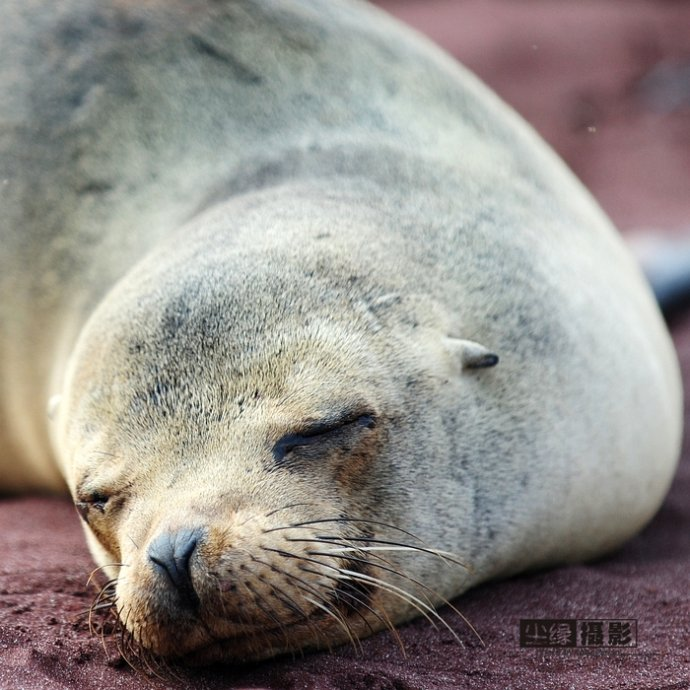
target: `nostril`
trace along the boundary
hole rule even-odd
[[[148,550],[148,558],[159,573],[166,576],[179,595],[183,605],[190,607],[198,605],[198,597],[194,589],[191,573],[190,564],[192,556],[199,542],[204,537],[204,529],[184,529],[173,532],[164,532],[157,536],[151,543]]]

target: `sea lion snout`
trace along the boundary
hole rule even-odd
[[[157,583],[172,588],[179,598],[179,605],[184,608],[192,609],[199,606],[199,597],[195,590],[192,578],[191,561],[199,543],[205,538],[206,530],[202,528],[185,528],[175,531],[165,531],[154,538],[148,548],[148,558],[157,576]]]

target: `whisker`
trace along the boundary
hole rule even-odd
[[[87,610],[88,618],[87,619],[89,630],[92,634],[99,634],[96,627],[93,617],[95,612],[106,611],[113,609],[116,605],[115,599],[111,599],[110,601],[95,603]],[[102,638],[105,636],[105,630],[104,626],[101,626]]]
[[[266,533],[276,531],[282,531],[293,528],[306,527],[319,524],[338,523],[345,524],[349,523],[373,525],[387,528],[404,534],[424,544],[424,541],[420,537],[404,529],[392,524],[380,521],[363,518],[352,518],[344,516],[333,518],[323,518],[305,521],[268,529],[263,531]],[[307,506],[312,504],[303,504]]]
[[[414,578],[407,574],[402,570],[395,567],[391,562],[381,558],[378,558],[388,565],[386,566],[378,564],[374,565],[367,559],[352,557],[348,557],[349,560],[356,562],[374,566],[375,567],[389,572],[411,582],[427,592],[433,597],[443,604],[449,607],[471,630],[483,646],[485,646],[483,639],[471,622],[447,599],[424,583]],[[332,556],[332,551],[325,552],[310,551],[308,555],[325,556]],[[348,548],[342,550],[349,551],[356,551],[356,548]],[[430,606],[434,606],[432,599],[427,599]],[[327,545],[334,542],[328,541]],[[440,617],[440,613],[437,617]]]
[[[85,613],[92,611],[96,612],[113,608],[115,601],[111,600],[112,601],[103,602],[99,604],[94,605],[89,609]]]
[[[421,549],[417,547],[408,545],[402,546],[389,546],[369,547],[365,546],[345,547],[338,549],[334,549],[332,553],[363,552],[401,551],[414,551],[419,552]],[[423,552],[438,556],[445,560],[449,560],[454,564],[468,569],[470,567],[458,561],[451,560],[455,556],[451,552],[439,550],[424,549]],[[350,537],[333,537],[336,539],[350,539]],[[292,539],[286,538],[286,541],[302,541],[297,539]],[[324,540],[324,543],[333,543],[333,540]]]
[[[307,625],[312,632],[316,633],[316,637],[320,639],[321,637],[320,631],[314,626],[309,616],[292,598],[288,597],[283,593],[273,587],[270,592],[273,596],[281,601],[291,610],[298,615],[299,619]],[[287,638],[287,633],[284,629],[284,624],[279,623],[283,629],[284,634],[286,634],[286,644],[289,648],[290,646],[289,638]],[[329,651],[329,652],[333,650],[327,638],[326,640],[326,645]]]
[[[353,579],[363,581],[369,581],[385,591],[388,591],[402,599],[412,606],[423,616],[427,619],[434,629],[438,629],[427,611],[438,618],[442,622],[444,626],[448,627],[452,634],[460,641],[455,633],[433,608],[412,595],[397,587],[377,578],[366,576],[357,577],[358,574],[352,571],[328,564],[316,559],[309,558],[281,550],[264,547],[264,550],[273,551],[285,557],[311,562],[322,567],[334,570],[340,574],[345,574],[349,576],[347,579]]]
[[[103,565],[93,569],[89,575],[86,583],[86,587],[88,587],[92,584],[94,579],[96,575],[105,570],[106,568],[115,567],[119,568],[126,567],[126,565],[121,563],[108,563],[110,564]],[[109,580],[110,583],[113,580]]]
[[[250,592],[250,596],[254,596],[254,601],[259,609],[270,619],[274,622],[283,635],[285,640],[285,644],[289,646],[289,637],[284,624],[273,612],[272,607],[266,602],[265,598],[253,589],[249,587],[247,583],[243,583],[243,586]],[[266,608],[261,604],[265,604],[267,608]],[[246,622],[251,623],[248,619]]]
[[[370,583],[402,599],[414,608],[431,624],[434,629],[439,629],[432,618],[436,618],[448,631],[462,647],[462,642],[455,632],[433,607],[409,592],[379,578],[328,564],[322,561],[293,554],[283,551],[282,555],[312,562],[322,567],[335,570],[339,575],[344,574],[349,576],[345,579],[357,580]],[[263,547],[267,550],[274,550],[267,547]]]
[[[300,606],[289,597],[275,588],[272,588],[270,593],[278,599],[294,613],[298,616],[298,619],[303,621],[307,619],[307,615]],[[244,586],[254,595],[260,597],[260,594],[253,588],[248,581]]]
[[[314,502],[297,502],[288,504],[272,510],[264,514],[251,514],[237,526],[243,526],[250,522],[259,518],[259,517],[268,518],[280,512],[298,507],[314,506]]]
[[[318,591],[312,586],[307,583],[302,579],[275,565],[259,559],[254,559],[259,563],[268,567],[272,570],[286,576],[292,584],[295,584],[298,588],[318,596]]]
[[[432,617],[442,624],[451,634],[460,646],[463,646],[462,642],[457,634],[452,628],[440,615],[433,606],[428,604],[409,592],[378,578],[346,569],[341,569],[340,572],[352,579],[371,583],[388,592],[399,597],[414,607],[427,619],[434,629],[438,629],[437,625],[433,621]]]
[[[270,606],[266,601],[264,597],[254,600],[257,606],[263,614],[273,621],[276,627],[280,631],[284,638],[284,642],[287,647],[290,644],[289,637],[285,624],[274,614]]]
[[[354,636],[350,627],[344,618],[333,611],[327,606],[320,603],[308,596],[303,595],[304,599],[324,612],[339,624],[343,628],[351,643],[353,648],[357,653],[362,651],[361,643],[358,638]]]
[[[136,659],[143,664],[149,673],[160,680],[167,681],[168,679],[161,674],[167,670],[163,666],[162,660],[156,658],[147,651],[143,652],[137,648],[136,653]]]
[[[424,545],[423,547],[417,547],[413,544],[401,544],[412,549],[416,548],[421,551],[427,550],[428,553],[436,555],[443,560],[449,561],[466,569],[470,573],[474,572],[472,566],[460,560],[456,554],[447,551],[436,549],[423,539],[417,535],[391,523],[364,518],[339,516],[334,518],[323,518],[296,523],[266,530],[263,532],[280,531],[298,527],[329,523],[359,523],[367,525],[374,525],[390,529],[406,535]],[[394,545],[398,544],[397,542],[378,540],[371,537],[360,537],[355,540],[362,541],[370,540],[375,543]],[[286,540],[295,540],[286,537]]]
[[[345,630],[352,644],[355,651],[361,651],[361,644],[358,639],[354,637],[351,629],[347,622],[347,618],[331,608],[331,602],[315,588],[319,586],[325,590],[325,586],[317,582],[313,586],[306,582],[302,579],[274,565],[268,565],[283,574],[288,578],[300,589],[304,591],[309,592],[320,600],[323,605],[319,605],[314,601],[308,597],[303,595],[305,599],[325,612],[336,620]],[[374,631],[369,623],[359,611],[355,609],[356,613],[369,628],[372,634]],[[320,577],[322,575],[316,571],[311,571]],[[333,576],[327,576],[329,579],[337,581]],[[359,603],[366,605],[364,602],[358,599]]]
[[[99,592],[99,597],[109,594],[114,594],[118,580],[116,577],[115,579],[109,580],[100,587]]]
[[[418,552],[439,557],[441,560],[448,561],[465,569],[471,572],[471,568],[465,563],[456,559],[452,553],[425,547],[420,547],[413,545],[386,540],[377,539],[368,537],[360,537],[321,535],[317,535],[313,538],[305,538],[285,537],[285,541],[304,543],[334,543],[338,539],[345,539],[349,542],[359,542],[377,544],[381,544],[401,550],[405,550]],[[362,546],[362,550],[366,548]]]
[[[337,592],[337,596],[345,596],[355,602],[355,611],[369,628],[370,631],[373,635],[374,630],[364,616],[357,610],[357,605],[365,608],[375,616],[393,636],[401,651],[402,655],[406,658],[406,650],[396,628],[384,610],[378,611],[371,606],[363,599],[349,591],[341,590]],[[322,576],[339,583],[339,579],[336,576],[325,574],[304,566],[300,563],[300,569],[318,576]],[[320,586],[325,589],[325,584]],[[328,590],[334,592],[336,590]]]
[[[294,503],[288,504],[281,507],[265,513],[263,517],[270,517],[282,511],[298,507],[310,507],[314,505],[314,502],[296,502]]]
[[[130,639],[132,635],[129,632],[127,628],[127,623],[129,619],[130,612],[128,612],[127,617],[122,621],[122,608],[117,611],[118,618],[122,623],[119,632],[119,640],[116,640],[115,644],[118,652],[123,661],[133,670],[138,673],[139,671],[138,667],[130,660],[128,651],[130,647]]]

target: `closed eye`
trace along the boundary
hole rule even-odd
[[[102,515],[105,511],[109,498],[105,493],[94,492],[75,501],[75,506],[81,518],[89,525],[89,514],[94,510]]]
[[[305,425],[299,432],[287,434],[276,443],[273,449],[273,456],[278,464],[283,463],[290,454],[300,449],[319,444],[326,446],[330,445],[348,437],[362,429],[373,429],[376,425],[376,420],[374,415],[370,413],[344,416],[337,420],[323,420]]]

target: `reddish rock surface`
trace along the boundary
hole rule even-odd
[[[465,644],[460,647],[447,632],[433,630],[426,621],[413,622],[399,631],[407,654],[403,657],[391,635],[381,634],[364,642],[359,652],[347,648],[297,659],[280,659],[245,669],[221,668],[177,673],[181,677],[160,679],[124,665],[89,632],[85,613],[95,593],[85,586],[92,566],[73,507],[61,499],[25,498],[0,501],[0,689],[183,688],[203,689],[240,688],[364,690],[503,689],[653,690],[690,688],[690,446],[686,443],[678,475],[663,508],[648,528],[617,553],[597,563],[557,569],[485,585],[454,602],[484,638],[482,647],[466,625],[448,608],[442,614]],[[642,227],[678,233],[690,228],[690,6],[682,1],[602,0],[383,0],[379,4],[416,26],[449,49],[518,109],[561,153],[623,230]],[[532,650],[518,647],[519,618],[633,618],[638,620],[638,646],[631,649]],[[686,380],[690,382],[690,316],[674,324],[674,334]]]

